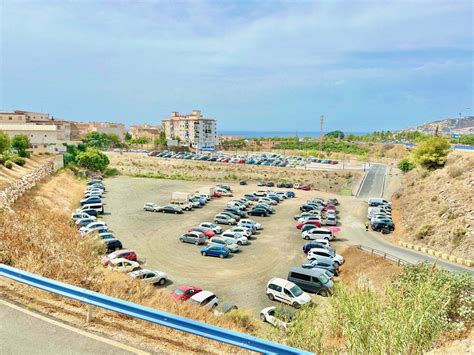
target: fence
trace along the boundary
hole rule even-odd
[[[264,353],[293,354],[311,354],[302,350],[272,342],[248,335],[207,324],[190,319],[167,313],[151,308],[125,301],[88,290],[26,272],[0,263],[0,275],[7,278],[53,293],[66,297],[94,306],[167,327],[232,345],[252,351]],[[91,318],[90,307],[88,310],[88,319]]]
[[[373,255],[377,255],[382,257],[387,260],[397,263],[399,265],[410,265],[413,263],[404,260],[392,255],[379,250],[378,250],[368,247],[361,245],[357,245],[357,248],[361,250],[369,252]]]

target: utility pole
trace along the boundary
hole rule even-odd
[[[323,129],[324,117],[322,114],[320,117],[320,150],[322,154],[323,148]]]

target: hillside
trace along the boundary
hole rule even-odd
[[[474,116],[470,116],[459,119],[457,118],[449,118],[425,123],[421,125],[403,130],[404,131],[419,131],[428,134],[434,134],[438,126],[438,133],[445,135],[458,134],[465,135],[470,134],[474,134]]]
[[[447,165],[442,169],[432,172],[415,170],[407,174],[400,191],[396,192],[393,200],[394,208],[394,218],[398,227],[395,235],[398,239],[425,246],[461,257],[472,258],[474,254],[474,154],[454,152],[449,157]]]
[[[20,178],[25,175],[31,173],[35,169],[39,167],[49,160],[54,159],[54,157],[47,155],[35,155],[25,159],[26,162],[24,166],[20,166],[16,164],[14,164],[12,169],[8,169],[1,165],[0,166],[0,189],[4,188],[12,182]]]

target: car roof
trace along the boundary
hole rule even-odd
[[[210,296],[215,295],[213,292],[206,290],[204,290],[192,296],[191,299],[192,299],[198,302],[201,302]]]
[[[325,274],[325,270],[324,272],[323,269],[315,269],[311,268],[311,269],[300,267],[292,267],[289,272],[293,272],[300,273],[312,276],[316,276],[317,277],[321,275],[321,274]]]
[[[292,282],[285,279],[279,278],[273,278],[269,281],[269,283],[275,284],[282,287],[288,287],[290,288],[294,286],[295,284]]]

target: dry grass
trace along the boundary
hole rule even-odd
[[[461,257],[472,258],[474,254],[474,155],[470,153],[454,152],[449,155],[448,163],[444,168],[429,173],[425,171],[417,170],[407,173],[403,186],[394,199],[394,207],[393,216],[398,228],[394,236],[400,240],[411,241],[447,253]]]
[[[243,179],[251,181],[265,180],[291,182],[298,182],[311,185],[321,191],[338,193],[343,189],[352,189],[354,184],[361,176],[361,172],[334,172],[314,171],[297,169],[269,167],[236,164],[214,163],[194,161],[162,159],[129,153],[122,154],[110,152],[108,154],[112,168],[118,169],[122,174],[134,176],[149,177],[184,180],[202,180],[223,182],[228,181],[237,181]]]
[[[0,166],[0,190],[1,190],[14,181],[31,172],[35,169],[39,167],[49,160],[55,159],[54,157],[45,155],[37,155],[30,158],[25,158],[26,162],[24,166],[21,166],[14,164],[12,169],[8,169],[1,165]]]
[[[340,277],[341,282],[347,285],[350,289],[355,290],[361,286],[368,288],[377,293],[380,294],[384,292],[385,288],[403,269],[402,267],[379,256],[369,254],[354,247],[350,247],[343,251],[342,254],[346,261],[344,265],[344,269]]]
[[[195,306],[174,302],[166,292],[130,279],[126,275],[110,272],[98,264],[99,246],[90,241],[79,236],[76,229],[69,221],[69,215],[75,206],[71,201],[77,201],[85,187],[69,173],[64,172],[44,183],[19,200],[14,206],[15,213],[5,213],[0,216],[0,262],[50,278],[147,306],[235,330],[242,331],[249,330],[227,317],[217,317]],[[150,335],[159,337],[161,342],[167,342],[166,349],[189,352],[193,350],[214,352],[235,351],[235,348],[228,347],[196,337],[104,311],[96,311],[95,327],[115,335],[117,330],[124,330],[120,335],[128,334],[140,346],[144,336],[144,342],[150,342]],[[51,309],[60,313],[61,309],[68,310],[69,318],[81,320],[83,306],[77,303],[56,297],[34,289],[2,280],[2,295],[18,300],[23,299],[39,308]],[[152,347],[162,349],[156,342],[152,342]],[[41,300],[38,305],[37,299]]]

